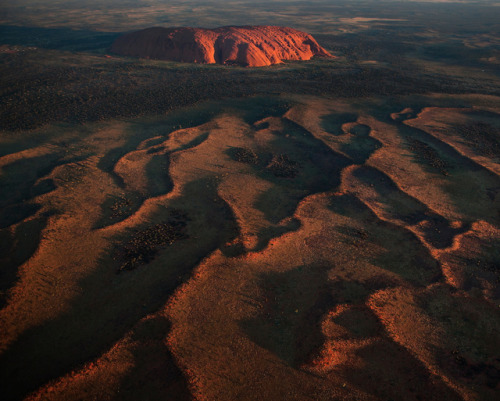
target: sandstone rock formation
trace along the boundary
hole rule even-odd
[[[117,54],[136,57],[184,62],[205,63],[234,64],[252,67],[265,66],[280,63],[284,60],[308,60],[315,56],[334,57],[320,46],[311,35],[288,27],[266,26],[230,26],[213,29],[191,28],[187,27],[177,28],[150,28],[126,34],[120,37],[112,44],[111,51]]]

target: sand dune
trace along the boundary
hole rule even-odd
[[[0,277],[3,307],[0,311],[0,383],[8,400],[122,399],[120,393],[131,399],[265,400],[387,400],[485,400],[494,398],[500,379],[499,299],[500,177],[498,154],[498,98],[489,98],[491,108],[482,107],[471,97],[463,108],[442,106],[447,101],[429,96],[415,101],[410,97],[379,110],[376,101],[350,102],[313,97],[259,98],[205,104],[170,115],[87,125],[85,135],[64,132],[50,142],[0,156],[1,199],[0,234],[4,268]]]

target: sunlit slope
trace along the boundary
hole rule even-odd
[[[1,242],[0,383],[7,400],[28,399],[70,400],[74,399],[327,400],[419,400],[490,400],[498,390],[500,376],[499,297],[500,179],[498,158],[500,99],[492,97],[441,96],[348,102],[316,97],[292,96],[213,102],[147,119],[113,120],[87,125],[48,125],[36,130],[2,134],[0,165],[0,236]]]

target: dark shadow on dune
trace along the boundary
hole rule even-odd
[[[173,184],[169,174],[170,158],[173,153],[196,147],[205,141],[209,137],[209,132],[201,134],[186,144],[164,154],[155,154],[164,151],[164,147],[158,145],[163,143],[171,132],[181,128],[185,128],[202,124],[209,121],[212,116],[212,111],[207,110],[199,116],[194,116],[188,112],[179,113],[160,125],[152,123],[141,130],[143,135],[133,135],[123,147],[116,148],[107,153],[98,163],[98,167],[112,176],[116,184],[126,192],[121,196],[109,196],[101,206],[102,215],[93,228],[103,228],[124,220],[136,212],[147,198],[164,195],[172,190]],[[150,147],[146,153],[152,155],[146,166],[147,190],[146,194],[128,190],[124,181],[114,170],[116,163],[128,153],[137,150],[139,144],[144,141]],[[154,138],[160,133],[162,134],[161,138]],[[135,133],[133,127],[129,130]],[[153,138],[147,142],[147,137]]]
[[[384,211],[392,218],[400,221],[405,224],[413,225],[421,223],[421,228],[424,234],[425,239],[433,246],[437,248],[445,248],[451,246],[456,235],[460,234],[466,231],[470,228],[470,223],[466,223],[457,228],[453,228],[448,220],[436,213],[432,211],[423,203],[404,192],[394,183],[390,177],[374,167],[362,166],[354,171],[353,175],[365,184],[373,187],[377,192],[379,196],[378,201],[384,205]]]
[[[385,275],[380,275],[361,280],[354,278],[350,280],[332,279],[329,284],[334,301],[334,305],[345,304],[360,306],[358,305],[364,305],[370,295],[380,290],[396,287],[400,284],[397,281],[390,278]]]
[[[263,274],[258,282],[261,289],[259,314],[251,319],[240,321],[240,325],[250,339],[260,346],[270,351],[292,367],[302,368],[318,355],[326,340],[321,327],[325,314],[341,304],[350,306],[333,318],[333,322],[344,329],[342,340],[353,341],[369,339],[373,341],[355,351],[355,355],[363,361],[362,369],[345,362],[336,366],[336,372],[355,387],[384,399],[399,399],[404,393],[405,399],[418,401],[423,399],[438,400],[444,399],[457,400],[461,399],[438,378],[433,376],[410,352],[389,337],[376,315],[364,304],[369,295],[382,288],[390,287],[394,284],[385,278],[362,282],[350,281],[329,281],[328,276],[329,265],[307,265],[298,267],[284,273],[275,273]]]
[[[57,152],[51,154],[29,158],[23,158],[7,165],[2,168],[2,175],[0,179],[0,228],[4,228],[19,222],[31,216],[38,211],[40,207],[38,204],[29,201],[33,198],[51,191],[56,188],[51,179],[39,180],[48,175],[57,167],[66,164],[72,163],[83,160],[84,156],[66,158],[62,152]]]
[[[209,136],[208,132],[201,134],[186,144],[181,146],[170,153],[174,152],[181,151],[189,149],[194,148],[201,144],[207,140]]]
[[[170,351],[165,344],[165,340],[170,332],[171,324],[165,317],[157,316],[142,321],[134,327],[131,338],[135,343],[131,351],[134,359],[134,366],[125,376],[122,380],[119,389],[113,400],[154,400],[177,401],[188,401],[193,399],[188,388],[188,383]]]
[[[496,300],[500,300],[500,239],[496,238],[485,239],[467,235],[461,239],[461,247],[455,251],[447,254],[443,256],[443,260],[451,267],[454,275],[459,278],[457,285],[460,289],[467,291],[474,289],[479,289],[483,292],[483,296],[490,299]]]
[[[268,117],[278,117],[284,115],[288,110],[294,106],[294,102],[277,97],[269,96],[256,96],[250,99],[235,99],[226,105],[230,107],[237,107],[240,111],[245,122],[250,125],[253,125],[257,123],[261,120]],[[262,125],[257,125],[256,129],[263,129]]]
[[[273,273],[265,274],[260,277],[261,299],[261,312],[254,318],[240,322],[240,325],[252,341],[274,353],[291,366],[298,367],[309,360],[314,353],[319,350],[325,339],[322,334],[320,324],[321,318],[333,305],[333,301],[328,284],[328,266],[300,266],[284,273]]]
[[[0,229],[7,228],[28,218],[36,213],[41,207],[41,205],[27,201],[23,203],[18,203],[12,204],[2,208],[0,214]]]
[[[168,193],[173,189],[173,183],[169,174],[170,158],[170,154],[163,155],[153,155],[146,166],[147,190],[148,195],[152,197]]]
[[[293,218],[284,225],[276,226],[270,226],[266,227],[259,231],[258,236],[259,237],[258,242],[254,249],[250,250],[257,252],[262,250],[266,248],[269,243],[272,239],[277,238],[289,232],[297,231],[301,226],[301,222],[297,219]]]
[[[435,376],[417,359],[406,349],[392,340],[386,335],[382,334],[380,339],[375,342],[362,347],[356,351],[356,356],[363,360],[363,368],[359,369],[345,364],[340,368],[344,377],[354,386],[363,390],[381,399],[389,400],[404,399],[409,401],[432,400],[436,401],[445,400],[463,400],[458,394],[445,384],[443,380]]]
[[[322,117],[321,125],[324,130],[329,133],[336,136],[345,135],[345,133],[342,129],[343,124],[357,121],[358,115],[351,113],[333,113]]]
[[[168,194],[173,188],[173,183],[169,174],[170,158],[173,153],[195,147],[204,142],[208,137],[208,132],[200,135],[190,142],[164,154],[159,155],[153,154],[164,150],[157,147],[150,148],[147,153],[153,155],[146,166],[147,190],[147,194],[131,191],[126,191],[124,195],[118,196],[109,196],[101,206],[102,215],[94,227],[95,228],[103,228],[127,219],[139,209],[147,198]],[[121,180],[121,176],[114,174]],[[126,188],[124,182],[122,187]],[[166,140],[163,137],[162,141]]]
[[[265,214],[267,220],[272,223],[277,223],[287,217],[292,216],[299,202],[308,195],[334,189],[340,184],[340,174],[343,168],[351,163],[348,158],[333,151],[321,141],[317,139],[308,131],[299,125],[283,117],[283,132],[276,132],[270,147],[265,149],[268,157],[260,157],[262,164],[254,168],[258,176],[275,184],[272,188],[265,192],[258,198],[255,206]]]
[[[128,218],[138,210],[147,198],[154,197],[165,194],[171,191],[173,187],[173,183],[168,172],[170,161],[169,153],[160,155],[153,155],[150,160],[146,165],[147,193],[142,193],[135,191],[127,191],[121,196],[114,195],[108,196],[101,206],[101,216],[94,226],[97,229],[106,227],[115,224]],[[122,182],[121,177],[113,172]],[[122,188],[126,189],[126,186],[123,182]]]
[[[445,176],[449,176],[449,171],[457,168],[448,161],[443,158],[435,148],[422,141],[415,139],[407,138],[408,148],[413,152],[418,163],[424,166],[426,170],[432,173],[439,173]]]
[[[439,172],[447,182],[443,187],[448,195],[451,201],[464,216],[468,220],[484,219],[495,224],[500,223],[500,204],[495,198],[491,199],[488,188],[500,188],[500,178],[495,174],[471,159],[461,154],[451,146],[438,139],[423,130],[406,125],[396,123],[400,134],[410,143],[419,144],[414,150],[418,155],[416,161],[421,164],[430,172]],[[488,213],[484,213],[486,205],[488,205]],[[482,204],[482,208],[477,207]]]
[[[236,113],[241,115],[248,124],[252,124],[272,115],[281,115],[291,107],[290,102],[276,98],[258,98],[239,99],[206,104],[202,106],[172,113],[163,120],[149,123],[137,123],[126,129],[134,134],[128,138],[124,145],[111,150],[99,160],[98,167],[112,176],[118,186],[126,191],[123,196],[113,196],[108,198],[102,206],[102,216],[94,228],[102,228],[124,220],[137,211],[147,198],[168,193],[172,188],[172,183],[168,174],[169,158],[171,154],[198,146],[208,138],[209,132],[203,133],[188,143],[163,155],[154,154],[162,151],[160,143],[166,139],[170,133],[179,129],[199,126],[210,121],[213,117],[228,107]],[[145,144],[152,147],[146,152],[153,155],[151,160],[148,164],[146,173],[148,182],[147,194],[142,194],[132,191],[128,191],[125,182],[114,170],[116,163],[128,153],[136,150],[141,142],[148,141],[148,137],[152,139]],[[279,172],[275,174],[266,174],[273,176],[280,176]],[[288,208],[286,215],[294,211]],[[163,138],[154,138],[160,134]],[[240,253],[234,250],[230,252]]]
[[[0,229],[0,310],[4,305],[7,298],[7,292],[14,284],[17,280],[18,268],[32,256],[38,248],[40,243],[41,232],[46,226],[50,213],[46,213],[29,220],[25,221],[17,225],[14,230],[7,228]]]
[[[383,250],[378,254],[372,257],[371,263],[383,269],[393,273],[415,285],[419,286],[426,285],[438,281],[442,278],[442,273],[439,265],[429,252],[414,234],[402,227],[392,223],[381,220],[361,201],[353,195],[332,196],[329,208],[336,213],[349,217],[358,221],[362,228],[350,227],[341,227],[337,230],[343,235],[345,244],[356,247],[363,247],[365,243],[370,242],[379,246]]]
[[[434,323],[444,339],[434,351],[436,357],[435,362],[446,376],[475,388],[477,392],[477,399],[484,400],[495,399],[500,381],[500,359],[496,351],[500,342],[500,334],[496,328],[500,326],[500,316],[497,304],[485,303],[483,298],[456,296],[454,289],[448,286],[443,286],[423,294],[417,299],[417,303],[425,312]]]
[[[100,265],[79,283],[80,292],[73,300],[67,313],[24,332],[10,348],[0,356],[0,386],[5,400],[19,400],[45,383],[80,367],[85,363],[98,357],[136,325],[139,320],[161,308],[176,288],[189,277],[192,269],[207,255],[218,248],[230,250],[226,244],[239,236],[238,227],[229,207],[217,194],[217,182],[205,179],[186,184],[182,197],[172,200],[168,208],[159,207],[151,218],[151,222],[137,228],[143,230],[162,222],[168,215],[171,209],[183,210],[189,218],[185,229],[190,238],[180,239],[170,244],[161,245],[148,263],[140,264],[135,269],[116,274],[120,261],[113,260],[113,251],[102,256]],[[115,249],[119,249],[134,237],[134,232],[130,231],[121,234],[116,240]]]
[[[366,137],[370,136],[371,131],[371,127],[367,125],[358,123],[354,123],[356,124],[352,124],[348,129],[348,132],[353,135],[359,137]]]
[[[209,104],[201,107],[196,107],[171,113],[160,121],[131,123],[127,128],[129,134],[124,145],[114,148],[109,151],[99,160],[98,167],[111,175],[119,187],[124,188],[125,185],[122,178],[114,172],[114,167],[119,160],[128,153],[137,149],[140,143],[151,138],[151,142],[146,144],[150,146],[158,144],[167,139],[168,135],[174,131],[183,128],[195,127],[204,124],[220,112],[220,105]],[[192,144],[187,144],[186,147],[177,150],[196,146],[207,138],[202,135],[194,140]],[[158,136],[162,136],[162,138],[154,138]]]
[[[340,149],[343,152],[351,158],[355,164],[364,164],[369,157],[378,149],[382,147],[382,143],[376,139],[369,136],[360,135],[356,135],[351,138],[349,142],[342,145]]]
[[[387,334],[386,329],[375,314],[365,304],[366,299],[372,294],[383,288],[389,288],[395,285],[385,278],[375,278],[361,282],[353,281],[336,281],[331,284],[331,292],[334,298],[334,305],[350,305],[331,320],[343,329],[341,340],[354,341],[370,339],[372,342],[360,347],[355,352],[355,356],[363,360],[363,368],[355,367],[347,362],[336,366],[336,371],[352,385],[385,400],[395,399],[422,400],[460,399],[454,391],[450,390],[442,380],[430,374],[427,368],[405,348],[392,340]]]
[[[59,150],[52,153],[44,155],[27,158],[22,158],[4,166],[2,169],[2,179],[0,182],[5,189],[0,193],[0,201],[5,202],[6,199],[16,199],[25,200],[37,195],[44,193],[43,188],[37,188],[36,181],[49,174],[55,168],[61,165],[66,164],[73,163],[84,160],[87,155],[68,157],[63,150]]]
[[[350,157],[355,164],[362,164],[378,149],[382,147],[382,143],[376,139],[370,136],[371,128],[367,125],[356,123],[358,116],[352,113],[334,113],[322,117],[321,125],[324,130],[333,135],[348,137],[348,141],[341,145],[341,151]],[[352,123],[346,127],[344,124]]]

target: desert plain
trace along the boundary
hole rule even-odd
[[[251,3],[232,1],[56,2],[25,0],[0,7],[0,400],[495,400],[500,390],[500,6],[496,2],[278,1]],[[213,27],[249,24],[289,26],[309,33],[334,56],[254,68],[122,57],[109,51],[112,44],[122,33],[155,26]]]

